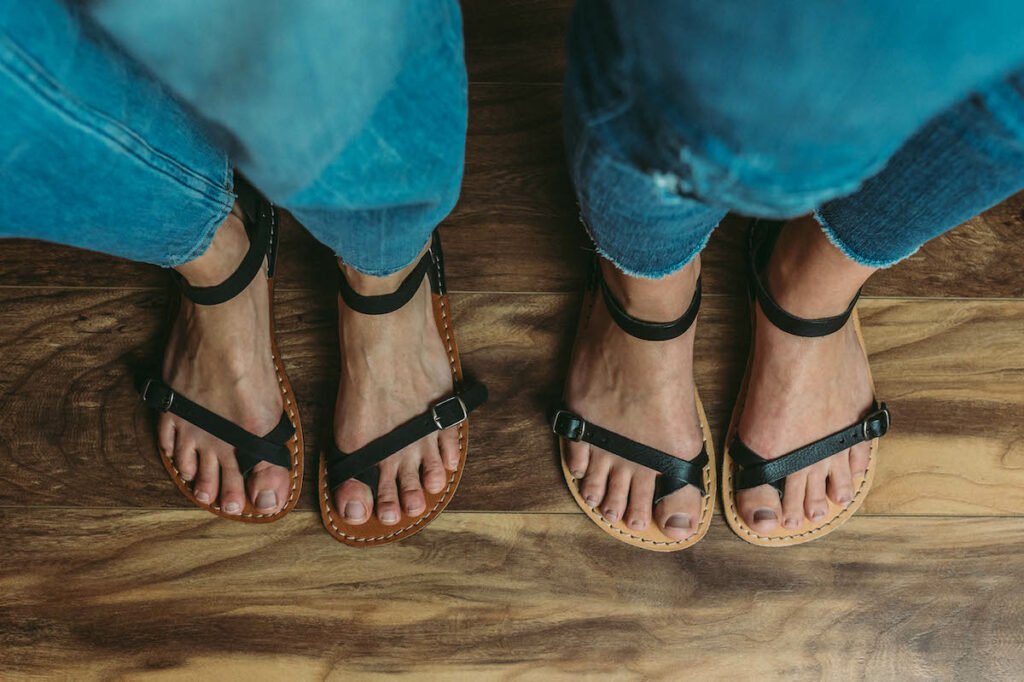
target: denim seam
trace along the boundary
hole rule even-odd
[[[221,210],[213,216],[203,228],[199,238],[193,247],[183,254],[169,254],[161,265],[165,267],[174,267],[191,261],[203,254],[208,248],[217,230],[231,212],[236,196],[233,190],[233,174],[230,162],[225,155],[223,171],[223,185],[229,193],[230,200],[221,205]]]
[[[12,78],[37,95],[59,113],[78,126],[118,147],[141,163],[185,188],[219,205],[225,201],[226,189],[218,186],[211,180],[168,155],[153,148],[139,134],[103,113],[80,101],[64,90],[45,68],[34,60],[7,36],[0,36],[0,46],[7,48],[0,51],[0,65]],[[189,182],[181,173],[199,182]]]
[[[846,257],[863,266],[875,268],[885,268],[890,267],[910,257],[919,250],[920,246],[908,253],[895,259],[885,260],[867,258],[859,254],[853,249],[839,236],[834,227],[821,213],[820,209],[816,209],[813,214],[831,243],[843,253]]]

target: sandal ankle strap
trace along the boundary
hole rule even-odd
[[[753,220],[749,231],[748,260],[751,296],[756,298],[766,318],[777,328],[789,334],[802,337],[823,337],[836,332],[844,327],[855,307],[860,295],[859,290],[843,313],[835,316],[812,319],[802,318],[785,311],[771,295],[762,276],[765,270],[784,223],[780,221]]]
[[[348,281],[342,268],[338,268],[338,287],[339,293],[346,306],[359,313],[370,315],[380,315],[393,312],[404,306],[416,293],[424,276],[428,276],[432,293],[445,294],[443,271],[443,256],[439,234],[435,229],[432,238],[431,245],[414,269],[405,277],[397,289],[391,293],[378,295],[364,295],[355,291]]]
[[[595,256],[593,277],[600,288],[606,307],[615,323],[630,336],[647,341],[664,341],[676,338],[687,332],[696,320],[700,308],[702,287],[700,275],[697,279],[693,296],[687,310],[678,319],[667,322],[656,322],[643,320],[630,315],[612,293],[600,269],[598,257]]]
[[[220,304],[232,299],[244,290],[257,275],[266,256],[268,262],[267,273],[268,278],[273,276],[277,247],[276,215],[273,205],[261,196],[256,189],[236,173],[235,180],[235,191],[244,217],[243,221],[250,241],[248,251],[235,271],[220,284],[204,287],[197,287],[190,284],[178,273],[172,270],[182,294],[194,303],[207,306]]]

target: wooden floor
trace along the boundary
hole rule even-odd
[[[559,83],[568,0],[506,2],[466,1],[471,117],[463,200],[443,228],[463,361],[491,387],[491,401],[475,418],[468,473],[448,513],[409,541],[371,551],[354,551],[331,540],[320,526],[309,480],[297,512],[268,527],[239,526],[190,508],[167,479],[155,455],[151,417],[139,404],[130,382],[133,368],[154,355],[165,298],[163,273],[152,268],[33,242],[5,242],[0,255],[0,676],[264,679],[374,678],[404,673],[449,679],[661,676],[670,679],[1022,679],[1024,667],[1024,195],[1011,198],[870,282],[861,309],[878,388],[894,412],[895,432],[885,440],[876,485],[860,514],[828,539],[783,551],[754,548],[734,537],[719,516],[701,545],[674,555],[654,555],[614,542],[577,512],[557,469],[555,441],[544,424],[545,411],[561,390],[585,259],[560,150]],[[279,342],[305,417],[308,461],[315,461],[330,411],[337,371],[331,255],[292,222],[285,229],[278,299]],[[747,345],[740,246],[745,221],[730,217],[704,255],[706,298],[697,347],[698,377],[716,439],[722,440]]]

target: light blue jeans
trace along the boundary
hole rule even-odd
[[[21,236],[58,242],[169,267],[201,255],[232,206],[233,167],[239,169],[274,202],[290,210],[314,235],[356,269],[372,275],[391,274],[415,259],[434,228],[454,206],[462,179],[468,94],[458,0],[313,0],[291,3],[268,0],[105,0],[66,4],[53,0],[0,0],[0,236]]]
[[[1024,188],[1024,2],[1000,0],[820,0],[642,1],[579,0],[572,21],[564,105],[568,163],[584,219],[600,252],[628,274],[656,279],[682,267],[699,252],[726,211],[782,219],[814,211],[831,239],[850,259],[880,268],[904,259],[927,241]]]

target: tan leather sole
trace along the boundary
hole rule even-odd
[[[629,528],[623,519],[612,522],[604,517],[600,510],[589,505],[584,499],[579,490],[579,482],[571,473],[567,464],[566,442],[564,438],[559,438],[562,471],[570,492],[578,505],[591,520],[607,534],[622,542],[651,551],[662,552],[671,552],[685,549],[695,544],[705,536],[710,526],[715,506],[716,490],[716,460],[710,431],[703,406],[696,392],[694,396],[709,462],[703,469],[704,486],[707,493],[701,500],[701,509],[697,528],[693,534],[684,540],[673,539],[664,534],[658,525],[652,520],[646,529],[640,530]]]
[[[834,531],[849,519],[862,505],[872,484],[875,473],[877,460],[878,439],[871,440],[868,466],[865,475],[853,478],[854,496],[848,506],[842,507],[827,498],[828,510],[825,517],[820,521],[815,523],[804,517],[802,526],[795,529],[784,528],[781,523],[770,533],[760,533],[749,527],[741,517],[736,506],[733,478],[735,464],[730,455],[729,446],[739,422],[746,395],[753,355],[753,345],[752,341],[742,386],[734,408],[728,431],[723,456],[722,492],[724,511],[728,524],[739,537],[749,543],[760,546],[775,547],[797,545],[823,537]],[[862,352],[867,355],[857,311],[853,310],[851,317]],[[756,322],[755,302],[751,302],[751,316],[752,340]],[[873,395],[875,391],[869,368],[869,378]]]
[[[321,516],[326,529],[338,541],[354,547],[367,547],[388,544],[413,535],[422,530],[445,509],[453,497],[462,477],[467,459],[469,424],[468,420],[457,426],[460,457],[457,469],[450,473],[445,489],[434,495],[424,490],[426,501],[426,511],[420,515],[408,518],[403,511],[398,523],[393,525],[384,525],[372,513],[368,522],[358,525],[349,525],[334,507],[326,470],[327,452],[321,452],[318,481]],[[450,305],[447,295],[432,294],[433,309],[436,325],[447,352],[454,384],[458,386],[462,380],[462,369],[451,321]]]
[[[295,434],[287,443],[292,459],[292,466],[290,472],[289,497],[283,508],[275,514],[262,514],[257,512],[247,495],[241,514],[229,514],[223,511],[217,503],[209,504],[201,502],[196,498],[192,490],[192,484],[184,479],[172,460],[158,448],[162,464],[181,493],[195,505],[210,512],[226,519],[248,523],[268,523],[281,518],[293,509],[298,501],[303,477],[304,447],[301,423],[296,400],[282,362],[276,341],[273,304],[274,292],[274,282],[272,278],[268,282],[268,290],[270,303],[270,330],[272,350],[272,357],[285,412],[295,429]],[[176,304],[171,318],[178,313]]]

